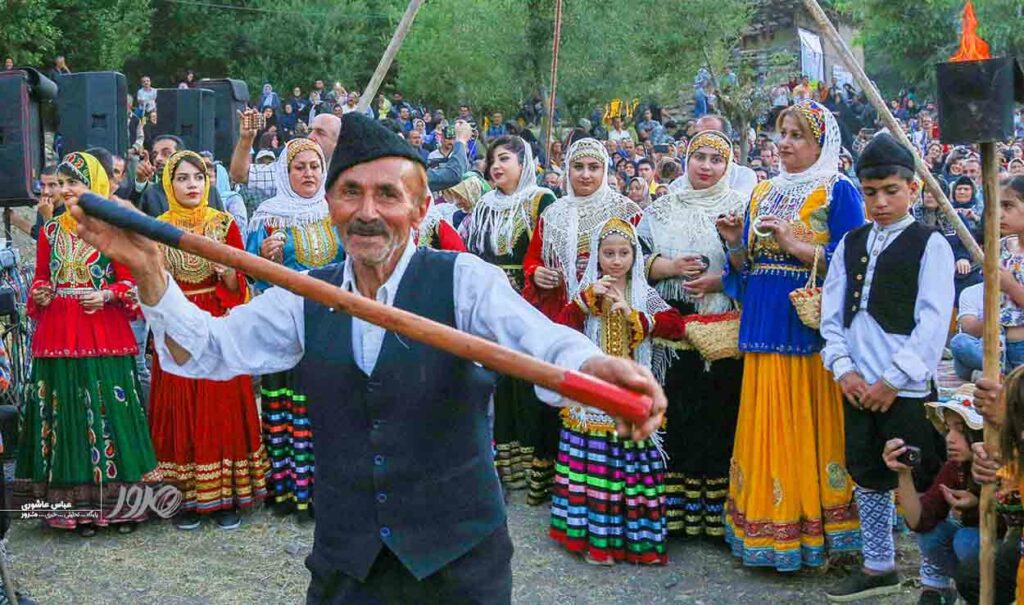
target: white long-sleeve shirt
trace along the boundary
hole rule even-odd
[[[837,381],[849,372],[858,372],[869,385],[881,379],[899,390],[899,396],[919,398],[930,394],[928,382],[935,374],[946,341],[955,294],[953,280],[955,260],[950,246],[940,234],[933,232],[927,243],[920,267],[917,297],[914,309],[915,327],[909,336],[887,333],[867,311],[875,269],[879,255],[913,222],[913,217],[909,216],[889,226],[874,225],[867,239],[868,261],[859,307],[849,328],[845,328],[843,318],[847,279],[844,261],[845,239],[837,246],[823,286],[821,332],[826,341],[822,354],[825,367],[830,370]]]
[[[289,370],[299,363],[305,351],[304,298],[279,287],[271,288],[248,303],[234,309],[225,317],[215,318],[189,302],[171,278],[167,290],[155,306],[141,305],[149,323],[162,368],[172,373],[187,377],[226,380],[239,375],[258,375]],[[456,328],[568,369],[578,370],[586,360],[603,354],[585,335],[566,327],[554,324],[513,290],[503,271],[470,254],[460,254],[455,262],[453,274]],[[383,328],[353,317],[351,346],[356,364],[369,376],[376,364],[386,332]],[[410,241],[392,275],[377,291],[376,301],[392,306],[402,278],[416,249]],[[190,360],[178,365],[165,344],[168,337],[190,354]],[[343,267],[343,288],[358,293],[351,261],[347,260]],[[538,388],[538,396],[548,404],[561,403],[558,394]]]

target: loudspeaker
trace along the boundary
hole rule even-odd
[[[102,147],[114,154],[124,157],[130,144],[130,135],[128,131],[127,80],[123,74],[116,72],[83,72],[67,74],[61,77],[57,103],[60,124],[59,129],[64,141],[62,151],[65,154],[94,147]]]
[[[56,96],[57,88],[53,82],[34,69],[21,68],[13,70],[0,72],[0,207],[34,206],[38,189],[38,178],[45,161],[45,152],[43,126],[40,116],[40,104]]]
[[[210,90],[202,88],[194,89],[158,89],[157,98],[157,115],[156,134],[173,134],[183,139],[187,149],[197,152],[214,150],[214,118],[215,114],[214,93]]]
[[[232,79],[204,79],[200,81],[202,87],[214,91],[214,145],[213,152],[216,159],[229,164],[235,146],[238,142],[240,121],[237,113],[244,110],[250,98],[247,85],[244,81]]]

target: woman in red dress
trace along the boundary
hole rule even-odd
[[[267,464],[250,376],[240,376],[227,381],[219,381],[184,378],[162,371],[157,356],[153,355],[152,388],[150,411],[151,436],[164,479],[181,490],[184,499],[175,525],[180,529],[199,528],[202,515],[212,514],[218,526],[224,529],[235,529],[242,523],[236,509],[248,508],[265,497]],[[158,218],[189,232],[199,234],[244,250],[241,234],[231,215],[208,207],[209,173],[203,159],[193,152],[183,151],[172,156],[164,166],[162,181],[170,209]],[[164,248],[165,259],[169,270],[189,300],[215,317],[226,315],[230,309],[245,302],[249,293],[244,275],[176,249]]]

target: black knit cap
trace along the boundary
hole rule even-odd
[[[342,116],[338,142],[330,162],[330,167],[325,186],[328,190],[340,175],[351,167],[385,157],[399,157],[411,160],[426,168],[426,164],[419,154],[399,135],[389,130],[378,121],[358,112],[351,112]]]
[[[863,150],[857,162],[856,171],[858,177],[865,169],[885,166],[898,166],[906,168],[912,172],[915,172],[915,161],[913,153],[888,133],[880,133],[875,136]]]

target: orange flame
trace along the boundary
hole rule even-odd
[[[972,1],[968,0],[962,14],[962,35],[958,52],[950,58],[950,62],[977,61],[991,58],[987,42],[977,35],[978,21],[975,14]]]

